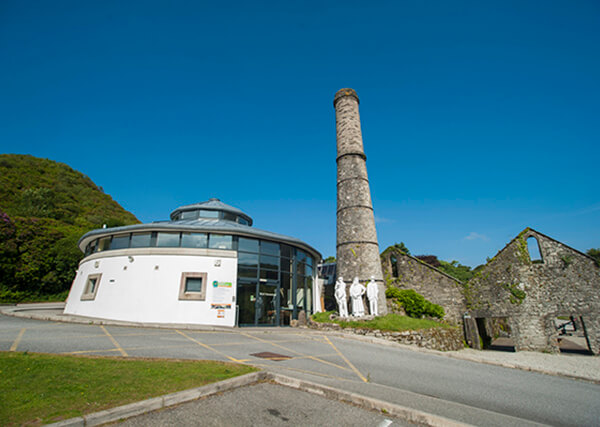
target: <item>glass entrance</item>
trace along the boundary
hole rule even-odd
[[[239,307],[238,322],[239,326],[265,326],[278,324],[279,312],[278,283],[276,282],[239,281],[237,289],[237,303]]]

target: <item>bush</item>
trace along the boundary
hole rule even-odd
[[[429,301],[412,289],[400,289],[393,287],[391,287],[386,290],[386,297],[394,299],[397,304],[403,307],[407,315],[414,318],[420,318],[424,316],[443,318],[445,314],[444,309],[440,306]]]

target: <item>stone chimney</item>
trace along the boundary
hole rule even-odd
[[[337,155],[337,239],[336,253],[337,265],[337,276],[342,277],[347,284],[351,283],[354,277],[358,277],[360,282],[365,285],[374,276],[379,288],[378,306],[379,316],[387,313],[384,284],[378,244],[366,165],[366,156],[364,152],[359,113],[359,97],[353,89],[346,88],[338,91],[334,98],[334,106],[336,113]]]

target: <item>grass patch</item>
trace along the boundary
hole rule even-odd
[[[388,314],[384,316],[377,317],[371,320],[330,320],[329,317],[334,312],[329,312],[315,313],[311,318],[316,322],[336,323],[345,328],[357,328],[386,331],[396,331],[417,330],[435,328],[453,328],[454,326],[438,321],[427,319],[420,319],[403,316],[396,314]]]
[[[209,361],[158,360],[63,356],[42,354],[0,352],[0,425],[39,425],[70,418],[173,392],[196,387],[255,371],[251,366]]]

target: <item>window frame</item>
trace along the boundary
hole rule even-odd
[[[207,285],[207,272],[183,272],[181,276],[179,294],[179,300],[187,300],[202,301],[206,301]],[[202,279],[202,290],[199,292],[186,292],[186,284],[188,278],[198,278]]]
[[[101,281],[102,273],[94,273],[88,275],[80,298],[81,301],[90,301],[95,300]],[[93,291],[90,291],[90,282],[94,279],[96,280],[95,285]]]

